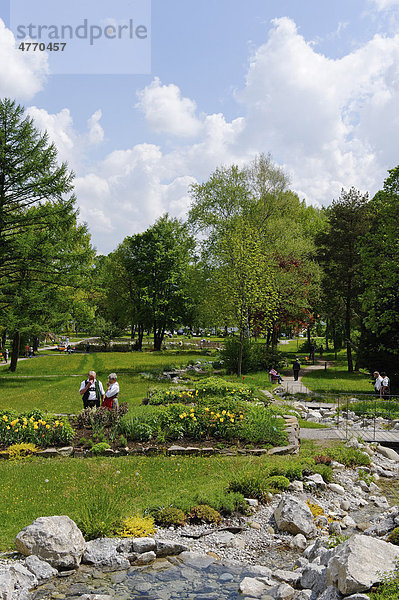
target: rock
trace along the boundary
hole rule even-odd
[[[334,483],[330,483],[328,486],[328,487],[331,491],[340,495],[344,495],[345,494],[345,490],[341,485]]]
[[[249,522],[249,527],[256,530],[261,530],[261,525],[259,523],[255,522]]]
[[[340,504],[340,508],[345,511],[348,511],[350,508],[350,502],[347,500],[342,500],[342,502]]]
[[[330,534],[334,535],[338,535],[338,536],[342,534],[342,530],[340,525],[337,521],[333,521],[329,524],[328,529]]]
[[[156,543],[154,539],[150,537],[145,537],[141,538],[134,538],[131,540],[132,544],[132,551],[141,554],[146,552],[155,551],[156,547]]]
[[[188,550],[188,547],[172,540],[156,540],[156,553],[157,557],[176,555]]]
[[[311,511],[307,504],[295,497],[285,496],[280,502],[274,512],[274,516],[279,530],[295,534],[301,533],[306,537],[311,537],[315,535],[316,531],[313,521],[313,516]]]
[[[256,577],[263,577],[268,578],[272,576],[272,570],[268,567],[261,565],[255,565],[253,566],[249,565],[247,570],[251,573],[250,574],[255,576]]]
[[[276,569],[272,574],[274,578],[285,583],[287,583],[295,587],[298,583],[301,578],[301,573],[298,571],[291,571],[279,569]]]
[[[356,527],[356,523],[353,518],[348,515],[342,519],[342,525],[345,527],[355,528]]]
[[[239,589],[240,593],[244,595],[256,597],[261,596],[266,589],[266,585],[254,578],[246,577],[239,583]]]
[[[304,487],[303,486],[303,482],[298,480],[295,480],[289,484],[288,490],[291,491],[295,492],[299,492],[299,493],[303,492]]]
[[[388,448],[384,446],[377,446],[376,451],[380,454],[386,458],[387,458],[396,462],[399,462],[399,454],[394,450],[390,448]]]
[[[305,549],[307,545],[307,541],[304,535],[302,534],[297,534],[292,540],[290,544],[291,547],[296,548],[300,550],[304,550]]]
[[[245,498],[245,500],[250,507],[257,508],[259,505],[259,501],[256,499]]]
[[[295,590],[289,585],[285,583],[280,584],[280,585],[269,590],[271,596],[277,600],[292,600],[295,594]]]
[[[313,591],[316,596],[320,595],[327,587],[326,580],[326,574],[327,568],[323,565],[317,565],[313,563],[309,563],[303,570],[300,582],[301,587],[305,588],[309,588]]]
[[[396,563],[395,558],[398,553],[398,547],[387,542],[364,535],[356,534],[337,547],[327,566],[327,585],[336,585],[342,594],[347,595],[369,590],[371,586],[381,581],[385,572],[394,570]]]
[[[24,528],[17,536],[15,540],[15,545],[18,551],[27,556],[33,554],[52,565],[55,569],[66,569],[77,568],[81,561],[86,545],[85,541],[81,532],[75,523],[67,516],[52,516],[50,517],[41,517],[37,519],[30,525]]]
[[[41,583],[53,577],[57,576],[58,571],[52,567],[49,563],[42,560],[35,555],[31,555],[26,558],[24,562],[29,571],[31,571],[37,579],[39,583]]]
[[[35,456],[43,458],[52,458],[58,456],[59,456],[58,450],[55,448],[49,448],[42,450],[35,453]]]
[[[318,598],[317,600],[340,600],[341,596],[341,595],[338,590],[335,586],[329,586]]]
[[[295,600],[310,600],[313,594],[311,589],[304,589],[296,593]]]
[[[320,474],[317,473],[306,477],[305,480],[307,482],[312,482],[316,484],[318,486],[316,487],[325,488],[327,484],[325,482],[323,478]]]
[[[149,551],[141,554],[138,557],[134,562],[135,567],[136,566],[140,566],[147,565],[153,562],[157,557],[154,551]]]
[[[72,455],[74,451],[74,449],[72,446],[68,446],[66,447],[58,448],[58,454],[67,457]]]
[[[370,598],[368,595],[359,593],[357,593],[346,597],[345,600],[370,600]]]
[[[85,551],[82,558],[83,563],[99,566],[107,566],[111,559],[116,556],[117,552],[118,538],[100,538],[87,542]]]

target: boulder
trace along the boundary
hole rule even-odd
[[[386,458],[387,458],[396,462],[399,462],[399,454],[394,450],[390,448],[382,446],[377,446],[376,451],[380,454]]]
[[[334,483],[330,483],[328,486],[328,487],[331,491],[340,495],[344,495],[345,494],[345,490],[341,485]]]
[[[312,590],[317,597],[327,588],[326,579],[326,567],[322,565],[318,565],[313,563],[309,563],[303,570],[300,582],[302,588],[307,588]]]
[[[188,550],[188,547],[172,540],[157,540],[156,543],[156,550],[155,550],[157,557],[161,557],[173,555],[177,555],[183,552]]]
[[[267,586],[263,583],[254,578],[249,577],[245,577],[239,584],[239,590],[242,595],[256,597],[260,596],[264,593],[267,588]]]
[[[306,503],[295,497],[290,496],[282,498],[274,512],[274,516],[279,530],[288,532],[295,535],[299,533],[304,535],[306,537],[311,537],[315,535],[316,529],[314,525],[312,512]]]
[[[155,561],[157,557],[155,553],[156,552],[150,551],[140,554],[138,557],[134,562],[135,567],[136,566],[142,566],[150,564]]]
[[[316,484],[316,486],[321,488],[325,488],[327,484],[325,482],[323,478],[320,474],[316,473],[317,474],[310,475],[306,477],[305,478],[305,482],[310,482]]]
[[[335,586],[329,586],[318,598],[317,600],[340,600],[341,596],[340,592],[338,590]]]
[[[52,516],[50,517],[41,517],[37,519],[30,525],[24,528],[17,536],[15,540],[15,545],[18,551],[26,556],[33,554],[37,556],[41,559],[51,564],[51,566],[57,569],[73,569],[78,567],[81,561],[86,545],[83,535],[75,523],[67,516]]]
[[[305,549],[307,545],[307,541],[304,535],[302,534],[297,534],[292,540],[290,544],[291,547],[296,548],[300,550],[304,550]]]
[[[110,570],[122,570],[130,568],[130,563],[127,557],[121,553],[118,553],[118,545],[120,544],[120,540],[116,538],[100,538],[88,542],[82,558],[83,563],[92,565]]]
[[[25,565],[28,569],[38,580],[39,584],[53,577],[57,576],[58,571],[52,567],[49,563],[42,560],[34,555],[30,555],[24,560]]]
[[[327,585],[336,585],[342,594],[348,595],[369,590],[371,586],[381,581],[384,573],[394,570],[396,565],[396,557],[398,553],[398,547],[382,540],[364,535],[357,534],[338,546],[335,551],[327,566]]]

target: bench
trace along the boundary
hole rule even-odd
[[[274,383],[279,381],[279,377],[274,375],[269,374],[269,382]]]

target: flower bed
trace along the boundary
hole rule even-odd
[[[148,400],[148,404],[157,405],[175,403],[187,403],[196,402],[202,398],[215,397],[228,398],[236,402],[241,401],[254,401],[254,388],[244,383],[234,383],[215,377],[210,377],[205,379],[200,380],[194,389],[189,389],[181,387],[177,387],[173,389],[157,388],[152,389]]]
[[[18,443],[27,442],[43,448],[51,446],[61,446],[70,443],[74,436],[74,432],[67,418],[58,418],[54,415],[44,415],[40,411],[36,410],[28,413],[16,414],[11,411],[4,411],[0,412],[0,445],[6,447]]]

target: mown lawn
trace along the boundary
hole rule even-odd
[[[302,377],[303,384],[316,393],[339,394],[374,394],[374,388],[369,375],[359,372],[348,373],[345,366],[339,365],[335,367],[329,367],[326,371],[324,369],[306,372]]]
[[[116,371],[121,390],[120,401],[137,406],[146,395],[149,387],[159,382],[143,379],[139,374],[163,370],[186,365],[190,362],[200,360],[206,361],[212,358],[195,352],[165,353],[141,352],[140,353],[98,353],[67,355],[52,354],[40,355],[31,359],[19,361],[16,373],[10,373],[6,366],[0,367],[0,382],[2,393],[0,407],[6,409],[13,409],[17,411],[27,411],[38,408],[44,411],[72,414],[81,411],[82,401],[79,392],[80,383],[86,377],[89,370],[95,370],[98,378],[105,385],[109,373]]]

